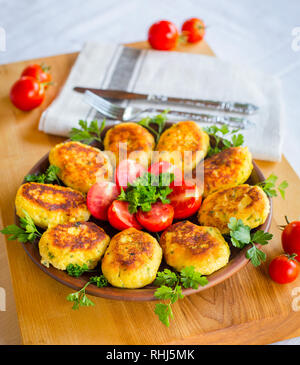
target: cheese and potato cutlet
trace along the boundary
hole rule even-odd
[[[97,182],[95,181],[111,180],[113,172],[113,168],[109,159],[103,152],[96,148],[79,142],[69,141],[57,145],[52,148],[49,154],[49,163],[56,166],[60,169],[58,176],[63,182],[67,186],[84,193],[87,193],[91,186]]]
[[[251,174],[253,168],[252,161],[252,157],[247,147],[231,147],[206,159],[203,161],[204,169],[204,191],[203,196],[206,197],[216,191],[242,184],[247,181],[247,180]]]
[[[165,260],[168,265],[179,271],[188,266],[193,266],[195,270],[203,275],[209,275],[223,267],[228,263],[230,255],[230,248],[218,229],[214,227],[209,227],[199,226],[187,221],[182,221],[172,225],[165,230],[161,236],[160,243],[162,247]]]
[[[228,234],[229,232],[228,224],[231,217],[234,217],[242,220],[244,224],[248,226],[252,229],[257,227],[265,222],[270,211],[270,207],[269,200],[265,192],[258,186],[251,186],[247,184],[243,184],[237,186],[221,190],[211,194],[203,201],[198,213],[198,220],[200,225],[217,227],[222,234]]]
[[[182,121],[173,125],[162,133],[155,149],[160,152],[159,157],[159,161],[166,161],[171,163],[185,171],[190,171],[196,167],[196,166],[207,154],[210,143],[209,142],[209,135],[201,129],[202,128],[192,121]]]
[[[162,250],[156,239],[148,233],[132,228],[128,228],[115,235],[111,240],[109,245],[102,260],[102,272],[110,284],[116,287],[125,288],[141,288],[153,282],[155,278],[162,259]]]
[[[155,141],[153,136],[148,130],[141,126],[135,123],[122,123],[115,126],[108,130],[105,136],[104,141],[104,147],[105,151],[111,151],[115,157],[117,166],[119,162],[121,156],[121,160],[130,158],[130,159],[134,160],[144,166],[147,166],[151,158],[152,152],[155,145]]]
[[[24,211],[27,212],[37,226],[44,228],[68,222],[82,221],[86,221],[89,219],[90,215],[86,205],[85,197],[81,192],[65,187],[56,185],[31,182],[21,185],[17,192],[15,201],[16,213],[19,217],[25,217]]]
[[[70,223],[59,224],[53,227],[48,228],[43,234],[39,242],[39,249],[41,257],[41,263],[47,267],[51,264],[54,267],[60,270],[65,270],[69,264],[83,266],[85,263],[89,269],[94,269],[99,261],[102,257],[109,243],[110,239],[103,229],[91,222],[68,222]]]

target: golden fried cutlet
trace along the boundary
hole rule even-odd
[[[156,151],[160,151],[159,160],[162,161],[167,161],[175,165],[180,168],[184,168],[185,172],[192,170],[207,154],[209,146],[209,137],[207,133],[203,131],[201,127],[192,121],[182,121],[173,125],[162,133],[156,147]]]
[[[231,147],[204,160],[204,197],[205,197],[214,192],[222,189],[232,187],[244,183],[250,176],[253,168],[252,161],[252,157],[247,147]]]
[[[19,217],[24,217],[24,210],[28,213],[33,220],[35,224],[43,228],[67,222],[82,221],[88,221],[90,214],[87,208],[85,198],[83,194],[70,188],[54,185],[37,183],[33,182],[24,184],[19,188],[15,200],[16,212]]]
[[[243,184],[234,187],[221,190],[211,194],[203,201],[198,213],[198,220],[200,225],[217,227],[222,234],[228,234],[229,232],[228,224],[231,217],[234,217],[243,221],[243,223],[251,228],[255,228],[264,223],[270,211],[269,199],[263,190],[257,186],[251,186],[247,184]]]
[[[161,236],[160,243],[163,249],[164,258],[167,264],[179,271],[188,266],[193,266],[197,272],[199,272],[203,275],[209,275],[218,270],[227,264],[229,260],[230,252],[229,246],[217,228],[211,227],[201,227],[188,221],[182,221],[172,225],[165,230]]]
[[[162,250],[156,239],[148,233],[137,230],[134,228],[129,228],[115,235],[112,239],[102,261],[102,272],[112,286],[124,288],[141,288],[153,282],[162,259]]]
[[[74,223],[67,223],[57,225],[46,230],[43,234],[39,242],[39,249],[41,257],[41,263],[49,268],[49,264],[60,270],[65,270],[69,264],[82,266],[85,264],[90,269],[94,269],[103,255],[109,243],[110,239],[103,229],[91,222],[76,222]]]
[[[71,141],[59,144],[53,147],[50,152],[49,157],[50,164],[57,166],[60,170],[58,175],[65,185],[82,192],[87,193],[90,187],[98,181],[107,180],[111,180],[113,172],[113,168],[107,155],[98,149],[88,145],[78,142]]]

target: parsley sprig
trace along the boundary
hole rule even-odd
[[[230,131],[227,125],[224,125],[220,127],[219,127],[215,125],[211,126],[202,128],[210,135],[214,137],[215,141],[215,146],[213,147],[210,146],[208,153],[208,157],[209,157],[222,151],[231,147],[237,147],[243,145],[244,141],[244,136],[240,133],[238,133],[240,129],[235,129]],[[232,138],[228,139],[229,135]]]
[[[102,143],[102,141],[101,134],[105,126],[105,119],[104,119],[99,128],[98,121],[94,120],[89,123],[89,125],[87,121],[81,120],[79,122],[79,126],[82,128],[72,128],[70,134],[70,139],[74,141],[80,141],[86,144],[90,144],[93,140],[99,141],[98,142]]]
[[[24,243],[29,242],[33,242],[36,238],[41,237],[42,234],[39,232],[32,219],[27,212],[23,210],[24,214],[24,217],[20,218],[20,227],[14,224],[6,227],[0,231],[0,232],[9,236],[7,240],[17,240],[20,242]]]
[[[252,246],[246,253],[246,257],[251,260],[252,264],[256,267],[266,260],[266,254],[255,246],[255,243],[265,245],[269,243],[273,236],[272,234],[259,230],[253,233],[250,232],[251,228],[243,223],[241,219],[236,219],[235,217],[231,217],[227,227],[230,229],[230,236],[231,242],[234,246],[238,248],[243,249],[246,245],[251,244]]]
[[[69,264],[66,268],[67,274],[74,277],[78,277],[82,275],[83,273],[88,272],[94,271],[95,270],[90,270],[87,265],[88,264],[84,264],[81,266],[77,264]]]
[[[120,194],[117,199],[120,200],[129,202],[129,209],[130,213],[136,213],[139,207],[140,207],[142,211],[150,211],[152,205],[159,199],[162,203],[167,204],[171,201],[166,197],[173,191],[169,186],[174,179],[174,174],[170,173],[161,173],[157,175],[147,172],[133,182],[128,184],[126,191],[122,189]]]
[[[276,185],[278,178],[275,174],[271,174],[266,180],[257,184],[256,185],[260,186],[269,197],[275,197],[277,196]],[[288,182],[285,180],[284,180],[277,186],[277,189],[284,200],[285,197],[285,190],[288,186]]]
[[[175,303],[178,299],[182,299],[184,296],[182,293],[182,286],[185,288],[190,288],[197,289],[199,285],[204,286],[209,282],[206,277],[195,271],[195,268],[192,266],[183,268],[180,273],[175,273],[168,269],[158,273],[155,282],[154,280],[154,285],[160,286],[155,292],[154,294],[157,299],[165,300],[169,300],[168,304],[162,303],[157,303],[155,307],[155,312],[158,316],[160,321],[168,327],[169,327],[170,323],[170,319],[174,317],[171,305]]]
[[[167,119],[167,115],[169,110],[165,110],[160,114],[153,117],[146,117],[139,121],[138,124],[146,128],[154,134],[156,138],[156,144],[158,141],[160,136],[163,131]],[[151,124],[157,126],[157,130],[151,127]]]
[[[46,173],[34,174],[30,174],[26,175],[25,180],[27,182],[36,182],[41,183],[50,184],[54,182],[58,183],[60,186],[60,181],[58,177],[59,171],[60,173],[60,168],[54,165],[50,165],[45,172]]]
[[[99,288],[108,286],[108,282],[104,275],[98,275],[100,276],[95,276],[90,278],[89,280],[79,291],[72,293],[69,294],[66,299],[71,302],[73,302],[73,304],[72,309],[77,310],[81,306],[93,306],[95,305],[93,301],[86,295],[86,289],[91,283],[96,284]]]

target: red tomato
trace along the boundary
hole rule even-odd
[[[148,172],[149,172],[155,175],[159,175],[161,173],[173,173],[174,175],[174,180],[179,181],[181,182],[182,176],[182,171],[178,168],[172,164],[166,161],[161,161],[153,164],[149,167]]]
[[[174,210],[172,206],[168,204],[164,204],[161,202],[157,202],[152,205],[151,210],[147,212],[143,212],[141,209],[137,212],[136,217],[140,224],[149,231],[153,232],[157,232],[161,231],[165,229],[172,224],[173,219],[174,215]]]
[[[95,184],[89,189],[87,196],[87,206],[91,214],[96,218],[102,220],[108,220],[107,213],[108,209],[113,201],[117,198],[120,193],[120,191],[116,184],[107,181],[103,181]]]
[[[272,280],[280,284],[290,283],[292,282],[298,277],[299,273],[299,265],[297,261],[292,257],[294,256],[284,255],[280,255],[272,260],[269,266],[269,274]]]
[[[183,34],[187,37],[187,41],[190,43],[196,43],[202,40],[205,34],[205,25],[203,21],[197,18],[191,18],[184,22],[181,29]]]
[[[115,228],[119,230],[124,230],[128,228],[133,227],[140,230],[142,227],[137,220],[135,214],[131,214],[129,211],[129,203],[124,201],[115,200],[111,205],[108,210],[108,219],[110,224]]]
[[[294,221],[292,222],[287,224],[283,230],[281,240],[282,238],[282,245],[285,252],[291,255],[295,253],[298,256],[294,257],[300,262],[300,221]]]
[[[50,73],[47,71],[49,71],[49,67],[36,64],[32,64],[32,65],[27,66],[22,73],[21,76],[30,76],[42,83],[47,83],[51,82],[52,78]],[[46,84],[45,87],[47,87]]]
[[[43,85],[38,81],[34,78],[30,76],[24,76],[15,82],[12,87],[10,93],[10,98],[13,104],[19,109],[24,111],[28,111],[33,109],[41,104],[44,99],[45,95],[45,90]]]
[[[174,182],[170,184],[170,188],[173,189],[172,193],[167,196],[170,202],[174,209],[174,219],[181,219],[186,218],[191,216],[198,211],[201,205],[202,200],[202,196],[201,196],[199,187],[194,182],[190,181],[183,181],[181,186],[175,186]]]
[[[179,38],[179,33],[177,27],[171,22],[163,20],[153,24],[149,29],[148,34],[148,40],[152,48],[159,50],[170,50],[175,49]]]
[[[142,175],[146,172],[146,169],[140,164],[139,164],[133,160],[127,159],[129,160],[125,160],[121,161],[116,170],[116,183],[125,190],[126,190],[128,183],[132,183],[134,180]]]

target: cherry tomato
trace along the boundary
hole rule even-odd
[[[282,238],[282,245],[285,252],[291,255],[295,253],[298,256],[294,257],[300,262],[300,221],[294,221],[290,223],[287,221],[288,223],[283,230],[281,240]]]
[[[135,214],[131,214],[129,211],[129,203],[124,201],[115,200],[111,205],[108,210],[108,219],[110,224],[115,228],[119,230],[124,230],[128,228],[133,227],[140,230],[142,227],[137,220]]]
[[[153,24],[149,29],[148,34],[148,40],[152,48],[159,50],[170,50],[175,49],[179,38],[179,33],[177,27],[171,22],[163,20]]]
[[[200,41],[204,38],[205,32],[205,26],[204,22],[200,19],[196,18],[191,18],[184,22],[181,29],[183,34],[187,37],[187,41],[190,43],[196,43]]]
[[[42,83],[47,83],[51,82],[52,79],[51,74],[47,71],[49,71],[49,67],[41,65],[36,64],[32,64],[32,65],[27,66],[22,73],[21,76],[30,76]],[[45,89],[47,86],[48,85],[45,85]]]
[[[181,186],[175,186],[174,182],[170,184],[170,188],[173,189],[172,193],[167,196],[170,202],[174,209],[174,219],[181,219],[186,218],[191,216],[198,211],[201,205],[202,199],[200,192],[200,188],[194,182],[190,181],[183,181]]]
[[[116,170],[116,181],[117,185],[121,187],[125,190],[126,190],[128,183],[132,183],[134,180],[142,175],[146,172],[146,169],[140,164],[139,164],[133,160],[127,159],[129,160],[124,160],[120,162]]]
[[[89,189],[87,196],[87,206],[91,214],[96,218],[102,220],[107,220],[108,218],[107,213],[110,206],[113,201],[117,198],[120,193],[120,191],[116,184],[107,181],[103,181],[95,184]]]
[[[28,111],[33,109],[40,105],[44,99],[45,95],[45,90],[43,85],[38,81],[34,78],[30,76],[23,76],[13,84],[10,93],[10,98],[13,104],[19,109],[24,111]]]
[[[299,265],[297,261],[293,258],[293,254],[292,256],[283,254],[277,257],[272,260],[269,266],[269,274],[272,280],[280,284],[290,283],[292,282],[298,277],[299,273]]]
[[[161,161],[153,164],[149,167],[148,172],[149,172],[155,175],[159,175],[161,173],[173,173],[174,175],[174,180],[175,180],[181,183],[182,175],[182,171],[178,168],[172,164],[166,161]]]
[[[174,210],[172,206],[168,204],[164,204],[161,202],[155,202],[152,206],[150,211],[146,212],[142,211],[141,209],[137,212],[136,217],[140,224],[149,231],[153,232],[157,232],[161,231],[165,229],[172,224],[173,219],[174,215]]]

